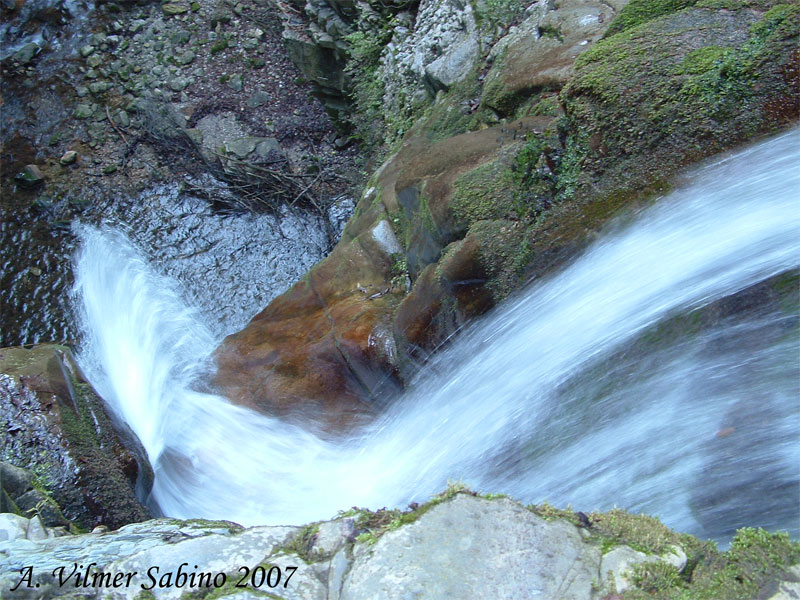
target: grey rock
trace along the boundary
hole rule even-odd
[[[21,173],[20,173],[14,178],[22,184],[28,186],[34,186],[41,183],[44,179],[44,175],[37,165],[30,164],[25,166]]]
[[[54,536],[48,532],[39,516],[36,516],[30,519],[26,533],[26,539],[33,541],[37,541],[47,539]]]
[[[101,32],[97,32],[91,34],[88,39],[88,43],[93,46],[99,46],[107,41],[107,35]]]
[[[26,44],[14,53],[14,60],[22,64],[26,64],[32,61],[35,56],[40,52],[40,47],[36,43],[33,42]]]
[[[781,582],[777,591],[774,595],[770,596],[769,600],[797,600],[800,596],[800,565],[795,565],[787,569],[790,579],[790,580]]]
[[[30,471],[15,466],[5,462],[0,462],[0,487],[7,492],[12,499],[17,498],[32,488],[32,483],[33,477]]]
[[[176,15],[186,13],[190,11],[190,5],[186,2],[168,2],[161,5],[162,11],[167,15]]]
[[[202,134],[203,147],[207,153],[207,158],[213,159],[213,153],[224,147],[227,142],[246,136],[245,130],[238,121],[233,113],[216,114],[208,115],[199,120],[196,125],[196,129]]]
[[[148,568],[158,564],[160,573],[177,572],[179,566],[187,561],[187,557],[191,557],[192,570],[213,573],[237,573],[242,566],[253,568],[263,562],[278,547],[286,542],[289,537],[297,529],[288,527],[255,527],[235,535],[213,534],[185,540],[177,539],[174,543],[155,545],[135,554],[115,561],[107,565],[107,570],[114,571],[147,573]],[[187,589],[174,588],[153,591],[158,599],[179,598]],[[111,596],[114,598],[128,598],[128,595]],[[292,557],[291,563],[297,565],[297,557]],[[271,560],[272,565],[279,562]]]
[[[202,146],[203,140],[203,135],[201,131],[195,128],[185,129],[184,132],[189,138],[196,146]]]
[[[174,77],[169,80],[168,84],[170,89],[177,92],[182,91],[188,87],[189,83],[188,79],[184,77]]]
[[[231,77],[227,84],[229,87],[235,91],[242,91],[244,83],[243,82],[243,76],[237,73]]]
[[[89,44],[82,46],[79,51],[81,56],[85,58],[91,55],[95,50],[94,46],[93,46]]]
[[[100,94],[105,92],[113,88],[113,83],[106,81],[98,81],[92,83],[88,86],[91,93],[94,94]]]
[[[382,54],[377,76],[385,82],[383,103],[385,112],[390,113],[402,109],[406,98],[418,98],[424,103],[430,103],[438,90],[445,90],[468,75],[481,51],[481,36],[471,4],[453,0],[423,0],[420,5],[414,29],[409,32],[408,26],[395,31],[392,40]],[[405,23],[410,26],[410,19]]]
[[[180,65],[187,65],[193,62],[196,56],[194,52],[190,50],[182,53],[175,58],[176,62]]]
[[[247,100],[247,106],[251,108],[255,108],[263,105],[267,103],[270,99],[270,95],[266,92],[261,89],[254,94]]]
[[[21,516],[9,513],[2,513],[0,516],[0,544],[21,538],[25,538],[28,528],[29,520]]]
[[[341,197],[335,198],[327,210],[327,217],[332,230],[336,235],[337,240],[341,235],[348,221],[354,212],[355,208],[355,201],[350,196],[339,196]]]
[[[224,147],[226,152],[240,158],[244,158],[254,151],[259,141],[259,138],[253,137],[244,137],[225,142]]]
[[[258,138],[259,140],[255,148],[255,152],[257,157],[262,159],[267,158],[270,153],[279,153],[283,154],[283,150],[276,138],[269,137],[267,138]]]
[[[347,548],[341,548],[334,556],[331,560],[327,578],[328,582],[328,600],[339,600],[345,576],[351,567],[352,561],[349,557]]]
[[[316,536],[310,550],[311,554],[319,556],[329,557],[345,546],[348,541],[353,541],[355,537],[355,526],[353,518],[344,518],[342,519],[320,523]]]
[[[93,54],[87,58],[87,65],[92,68],[97,68],[102,64],[103,60],[101,56],[97,54]]]
[[[584,544],[577,528],[563,521],[546,521],[510,500],[488,500],[459,494],[452,500],[434,507],[413,523],[386,533],[372,546],[357,544],[354,551],[355,561],[343,584],[341,600],[428,598],[558,598],[562,600],[591,598],[593,581],[597,578],[600,559],[599,550]]]
[[[17,498],[16,502],[20,510],[25,514],[32,518],[36,515],[41,518],[44,524],[48,526],[53,526],[66,525],[67,523],[58,506],[49,496],[40,490],[34,489]]]
[[[473,70],[476,60],[479,55],[479,41],[477,31],[474,36],[466,37],[449,48],[447,53],[430,63],[426,68],[425,73],[432,86],[436,90],[442,89],[447,90],[454,84],[463,79]]]
[[[66,152],[65,152],[59,160],[60,164],[66,166],[75,163],[79,154],[75,151],[71,150]]]

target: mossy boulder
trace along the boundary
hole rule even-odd
[[[566,158],[559,185],[566,197],[592,198],[641,189],[691,163],[764,133],[776,130],[796,120],[800,112],[800,76],[798,46],[800,31],[800,6],[767,1],[757,2],[702,3],[634,25],[625,25],[621,32],[602,40],[576,59],[575,74],[561,94],[569,125]]]
[[[32,471],[36,475],[29,490],[7,489],[20,510],[41,514],[49,525],[62,524],[58,509],[71,521],[83,528],[91,528],[100,523],[113,528],[149,518],[150,514],[137,497],[145,498],[153,482],[153,474],[143,449],[133,433],[115,422],[107,411],[104,404],[81,374],[68,346],[44,344],[29,348],[0,348],[0,428],[4,433],[0,455],[3,460]]]
[[[518,233],[511,222],[478,228],[449,254],[442,254],[445,248],[463,238],[482,214],[468,209],[465,216],[457,217],[450,204],[456,179],[495,158],[504,147],[512,158],[528,132],[551,125],[551,117],[534,117],[501,127],[467,133],[432,145],[423,133],[408,140],[397,154],[389,158],[370,183],[334,251],[308,273],[306,277],[254,318],[244,330],[227,338],[217,352],[217,384],[232,400],[270,414],[309,420],[328,430],[340,430],[371,416],[376,400],[384,401],[400,388],[413,335],[405,334],[406,327],[424,328],[425,315],[408,314],[414,298],[401,307],[407,289],[397,281],[408,276],[422,302],[429,304],[432,319],[443,326],[432,333],[425,347],[468,319],[491,308],[496,297],[491,287],[499,276],[508,277],[508,268],[500,264],[502,255],[510,255],[519,238],[508,242],[506,232]],[[457,314],[440,314],[442,303],[430,299],[440,284],[452,289]],[[493,237],[495,255],[485,236]],[[435,275],[424,275],[431,268]]]
[[[492,51],[495,60],[486,77],[480,104],[494,110],[502,116],[510,116],[534,94],[542,90],[559,90],[572,76],[575,59],[603,35],[621,7],[625,5],[625,0],[619,0],[613,3],[590,0],[565,0],[550,10],[536,10],[512,33],[499,42]]]

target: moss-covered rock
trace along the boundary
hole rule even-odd
[[[131,431],[119,429],[111,420],[102,401],[83,378],[67,346],[40,345],[32,348],[0,348],[0,427],[3,431],[2,458],[35,474],[31,489],[13,499],[21,510],[42,515],[48,525],[64,524],[59,508],[69,520],[84,528],[91,528],[100,522],[112,528],[149,518],[149,512],[136,497],[137,489],[141,498],[146,497],[152,484],[153,474],[143,449]]]
[[[568,0],[559,3],[550,10],[536,10],[514,31],[500,41],[491,52],[495,59],[486,77],[481,99],[482,106],[489,107],[502,116],[509,117],[513,115],[522,116],[516,111],[533,95],[543,90],[559,90],[572,75],[575,58],[588,48],[603,35],[616,14],[615,8],[625,2],[574,1]]]
[[[727,3],[724,8],[691,7],[633,25],[626,25],[620,32],[601,41],[577,59],[575,75],[561,94],[568,121],[569,137],[558,185],[566,197],[595,198],[611,193],[641,189],[695,161],[763,133],[770,132],[796,119],[800,110],[797,43],[800,32],[800,8],[796,5],[765,1],[757,3]]]

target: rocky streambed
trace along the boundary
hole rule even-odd
[[[183,12],[183,5],[43,6],[5,7],[8,22],[4,27],[2,157],[1,189],[2,281],[2,345],[76,338],[69,297],[72,255],[76,249],[74,223],[107,223],[125,228],[140,247],[193,290],[194,300],[223,317],[239,313],[225,333],[243,325],[255,309],[292,283],[330,249],[352,209],[353,150],[340,150],[334,142],[340,141],[323,109],[308,96],[308,85],[288,59],[280,41],[280,24],[267,4],[194,4]],[[246,272],[248,242],[266,249],[263,270]],[[198,261],[182,260],[178,257],[202,256],[235,269],[227,275],[211,274]],[[242,227],[250,229],[247,238],[238,233]],[[195,237],[198,227],[207,231]]]

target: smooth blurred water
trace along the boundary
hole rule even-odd
[[[448,480],[459,480],[481,490],[508,493],[526,502],[548,501],[586,511],[618,506],[659,516],[671,527],[723,540],[737,527],[761,525],[800,533],[800,346],[797,310],[758,300],[774,287],[798,284],[782,275],[800,267],[800,134],[795,130],[693,172],[687,184],[614,233],[609,233],[557,275],[536,283],[464,333],[427,366],[405,394],[371,426],[344,442],[329,442],[299,428],[231,404],[201,390],[210,354],[219,341],[172,283],[156,273],[120,232],[85,227],[77,261],[76,294],[81,303],[85,333],[81,362],[98,391],[139,435],[155,468],[154,501],[170,516],[223,518],[247,524],[268,523],[298,524],[331,516],[354,505],[369,507],[402,506],[442,490]]]

